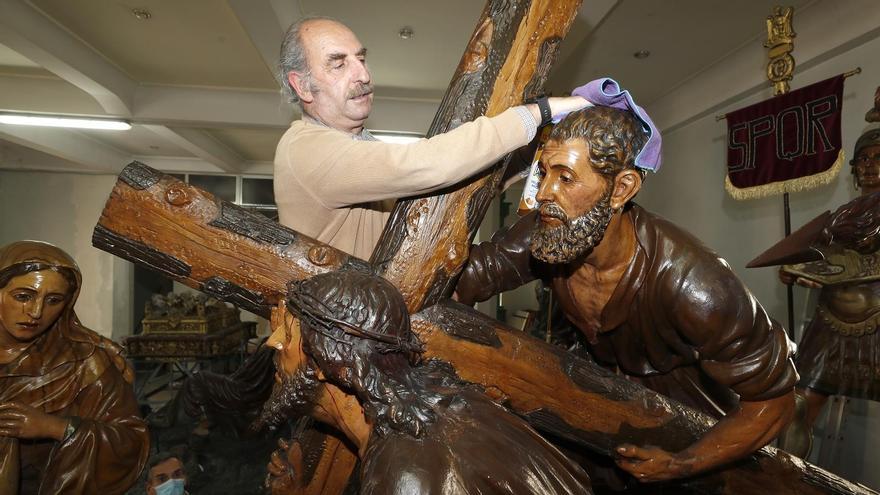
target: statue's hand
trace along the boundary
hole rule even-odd
[[[824,286],[819,282],[802,277],[796,277],[795,283],[804,287],[814,289],[820,289]]]
[[[0,436],[12,437],[23,439],[40,439],[47,438],[54,439],[59,441],[63,439],[68,420],[60,417],[48,414],[38,409],[16,402],[0,403]]]
[[[638,447],[627,443],[618,447],[616,451],[619,456],[616,460],[617,465],[631,474],[641,482],[653,482],[674,479],[688,476],[691,471],[690,463],[671,453],[657,447]]]
[[[792,274],[784,270],[781,266],[778,271],[778,275],[780,282],[786,285],[791,285],[795,283],[796,277]]]
[[[301,459],[301,453],[297,443],[291,448],[290,444],[282,439],[278,440],[279,449],[273,452],[270,457],[270,461],[267,467],[268,471],[265,484],[270,493],[274,495],[288,495],[302,492],[305,489],[297,475],[297,468],[302,468],[296,461]]]
[[[803,277],[796,276],[784,270],[781,266],[778,273],[781,283],[788,285],[796,284],[807,288],[816,289],[820,289],[824,286],[820,283]]]

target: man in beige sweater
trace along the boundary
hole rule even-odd
[[[275,156],[274,185],[280,223],[364,259],[369,258],[390,214],[392,199],[430,192],[456,183],[486,168],[508,153],[527,144],[534,138],[538,125],[557,115],[589,106],[582,97],[549,98],[539,103],[514,107],[494,117],[481,117],[444,134],[409,144],[393,144],[376,141],[364,127],[371,110],[373,94],[371,76],[366,64],[366,50],[351,30],[337,21],[326,18],[310,17],[295,23],[286,33],[281,52],[281,76],[285,89],[302,110],[302,119],[294,121],[279,143]]]

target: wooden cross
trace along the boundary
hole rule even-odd
[[[715,422],[708,417],[547,344],[448,299],[467,256],[471,241],[497,189],[506,164],[502,163],[445,192],[399,201],[370,260],[376,270],[400,289],[411,313],[413,329],[426,345],[426,358],[438,358],[451,364],[461,378],[485,386],[487,393],[532,423],[536,428],[609,456],[618,444],[655,445],[674,452],[691,444]],[[268,318],[271,308],[284,299],[288,282],[349,266],[370,267],[365,262],[135,162],[122,172],[94,232],[94,246],[158,271],[189,286]],[[561,41],[576,16],[581,0],[489,0],[428,134],[433,135],[485,114],[490,116],[541,93]],[[679,483],[682,491],[694,493],[776,493],[780,494],[873,493],[772,448],[766,448],[728,468]],[[327,476],[315,482],[311,493],[337,493],[338,473],[350,474],[354,462],[333,462],[347,455],[338,443],[325,444],[327,454],[309,476]]]

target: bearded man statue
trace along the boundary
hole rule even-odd
[[[646,171],[656,171],[660,161],[660,134],[627,92],[621,90],[607,106],[597,106],[571,113],[553,129],[541,155],[541,181],[536,198],[539,208],[488,242],[473,247],[456,290],[459,301],[469,304],[540,278],[550,287],[566,317],[586,336],[589,351],[595,361],[655,391],[721,419],[696,443],[675,454],[655,447],[618,446],[616,464],[640,481],[656,481],[691,476],[744,457],[773,440],[792,416],[797,375],[790,356],[793,349],[781,325],[770,318],[726,262],[686,231],[638,206],[632,200],[642,186]],[[588,86],[585,97],[600,104],[604,93],[593,94]],[[598,81],[594,91],[615,82],[607,79]],[[594,480],[609,477],[590,472]]]

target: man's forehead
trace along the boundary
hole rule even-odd
[[[162,473],[172,472],[182,467],[182,463],[176,457],[172,457],[161,462],[157,464],[150,469],[150,476],[153,476],[157,474]]]
[[[322,19],[309,21],[302,29],[303,42],[310,50],[314,50],[323,58],[328,58],[340,54],[354,54],[365,49],[356,36],[348,27],[335,21]]]
[[[559,165],[565,165],[571,167],[578,165],[587,165],[589,162],[589,146],[585,139],[574,138],[562,141],[560,140],[551,140],[546,143],[542,151],[541,160],[546,166]]]

